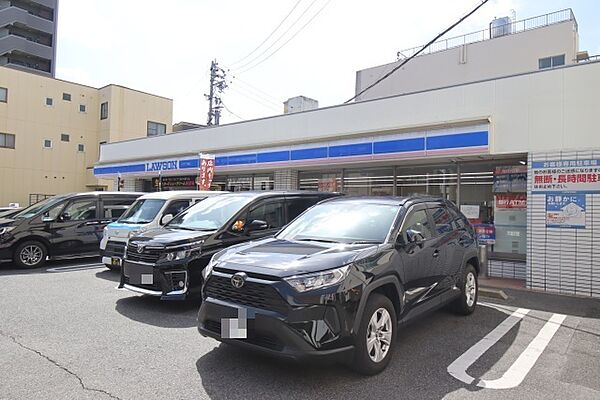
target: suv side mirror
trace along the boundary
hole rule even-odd
[[[410,229],[406,232],[408,240],[409,243],[418,245],[422,244],[425,240],[425,239],[421,232],[414,230]]]
[[[267,222],[262,220],[254,220],[245,226],[245,230],[247,234],[248,233],[255,231],[265,230],[269,227]]]
[[[165,225],[170,222],[173,218],[173,215],[171,214],[166,214],[164,215],[163,215],[160,221],[160,225]]]

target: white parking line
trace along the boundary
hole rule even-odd
[[[566,315],[558,314],[553,314],[536,336],[505,373],[500,378],[493,380],[478,380],[477,387],[493,389],[506,389],[516,387],[522,382],[533,366],[565,319]],[[465,371],[506,334],[532,310],[519,308],[487,335],[450,364],[447,369],[449,374],[468,384],[472,384],[476,380]]]
[[[74,271],[92,269],[103,268],[105,264],[95,263],[93,264],[88,264],[72,265],[60,267],[50,268],[45,271],[49,272],[70,272]]]

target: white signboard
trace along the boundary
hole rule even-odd
[[[480,206],[478,205],[461,205],[460,207],[460,211],[469,219],[479,219],[480,215]]]
[[[533,162],[532,167],[532,193],[565,192],[600,193],[600,159],[586,159],[584,160],[562,160]]]

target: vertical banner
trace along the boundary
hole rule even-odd
[[[215,163],[215,156],[210,154],[205,154],[201,153],[200,156],[199,170],[198,185],[198,190],[210,190],[214,175]]]

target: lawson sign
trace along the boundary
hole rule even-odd
[[[177,160],[168,160],[170,161],[165,161],[149,162],[145,163],[145,171],[147,172],[156,171],[175,170],[179,169],[179,161]]]

